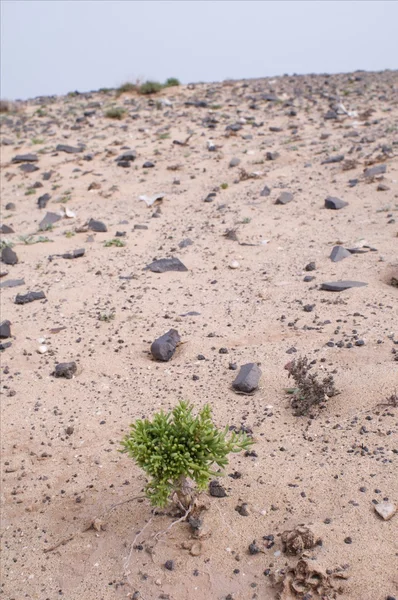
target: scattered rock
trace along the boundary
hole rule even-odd
[[[16,210],[16,206],[15,203],[11,202],[10,202],[6,204],[5,207],[6,210],[12,211]]]
[[[13,163],[22,163],[37,162],[39,157],[35,154],[25,154],[23,155],[16,155],[12,160]]]
[[[144,266],[144,270],[149,270],[155,273],[162,273],[170,271],[174,271],[183,272],[188,271],[184,264],[176,257],[171,257],[173,258],[169,258],[159,259],[154,261],[145,267]]]
[[[374,505],[374,509],[381,518],[386,521],[390,520],[396,513],[397,511],[397,506],[390,502],[384,501],[382,502]]]
[[[45,216],[39,224],[39,229],[40,231],[44,231],[51,227],[52,225],[61,220],[61,216],[58,214],[50,212],[47,212]]]
[[[16,296],[15,300],[15,304],[23,305],[37,300],[41,300],[46,299],[45,293],[43,291],[35,292],[33,291],[23,295],[19,294]]]
[[[342,200],[338,198],[328,196],[325,200],[325,208],[334,210],[338,210],[344,208],[342,207],[348,206],[348,202]]]
[[[5,224],[2,224],[0,227],[0,233],[5,234],[10,234],[15,233],[13,229],[9,226]]]
[[[168,332],[158,338],[152,343],[151,348],[151,353],[154,359],[159,361],[163,361],[165,362],[171,359],[175,351],[177,346],[181,339],[178,331],[174,329],[170,329]]]
[[[221,498],[227,496],[226,490],[224,488],[219,482],[218,480],[212,480],[209,485],[209,492],[210,496],[215,497]]]
[[[107,232],[108,230],[106,225],[102,222],[94,219],[90,219],[88,223],[88,227],[91,231],[98,232]]]
[[[0,288],[10,288],[20,286],[25,284],[25,280],[23,279],[10,279],[0,282]]]
[[[344,155],[338,155],[330,157],[329,157],[321,162],[321,165],[328,164],[338,163],[344,160]]]
[[[45,208],[51,197],[50,194],[46,193],[44,194],[38,198],[37,202],[38,206],[39,209]]]
[[[338,246],[334,246],[330,255],[330,259],[334,262],[338,262],[351,255],[351,252],[342,246],[336,245]]]
[[[285,191],[284,193],[283,191],[275,202],[275,204],[280,205],[284,205],[292,201],[293,199],[293,194]]]
[[[9,320],[5,320],[0,323],[0,339],[6,339],[10,337],[11,337],[11,323]]]
[[[257,364],[253,363],[249,363],[242,366],[241,367],[239,372],[232,384],[234,389],[245,393],[249,393],[257,389],[260,378],[262,374],[260,369]]]
[[[73,362],[61,363],[57,364],[55,368],[54,375],[56,377],[62,377],[68,379],[72,379],[74,374],[77,372],[77,366],[76,362],[72,361]]]
[[[232,168],[238,166],[240,163],[241,162],[239,158],[235,157],[231,159],[229,163],[229,168]]]
[[[39,170],[39,167],[34,164],[30,163],[22,163],[19,168],[22,172],[27,173],[32,173]]]
[[[366,169],[364,170],[364,174],[365,178],[370,179],[374,178],[375,177],[383,175],[386,171],[387,169],[386,164],[381,164]]]
[[[67,259],[74,259],[82,257],[85,255],[85,249],[83,248],[79,248],[81,249],[77,249],[70,253],[66,253],[62,255],[62,258]]]
[[[367,286],[368,284],[363,282],[347,280],[340,280],[342,281],[330,282],[326,282],[322,283],[320,289],[323,290],[337,292],[343,291],[351,288]]]
[[[2,262],[8,265],[16,265],[18,262],[18,258],[16,253],[11,247],[7,246],[6,246],[2,249],[1,258]]]
[[[271,192],[270,188],[269,188],[266,184],[260,193],[260,196],[263,197],[267,197],[269,196]]]
[[[59,144],[56,147],[56,151],[59,152],[64,152],[70,154],[74,154],[83,152],[85,148],[84,146],[74,147],[69,145]]]

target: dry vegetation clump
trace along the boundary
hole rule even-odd
[[[338,393],[335,385],[333,376],[329,374],[325,375],[322,380],[318,379],[319,375],[316,371],[310,372],[312,365],[309,363],[308,356],[296,358],[285,367],[289,372],[289,378],[292,377],[297,387],[290,390],[293,395],[291,405],[295,411],[295,415],[299,416],[308,414],[311,408],[319,405]]]

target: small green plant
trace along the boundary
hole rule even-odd
[[[220,186],[221,189],[226,190],[228,187],[228,183],[222,183]]]
[[[47,112],[42,108],[40,108],[36,110],[35,114],[39,117],[43,117],[47,115]]]
[[[37,145],[45,143],[44,142],[44,140],[40,138],[32,138],[32,140],[31,141],[33,145]]]
[[[26,196],[31,195],[32,195],[36,194],[37,190],[34,188],[29,188],[25,193]]]
[[[32,235],[27,235],[23,236],[19,236],[19,240],[23,243],[27,245],[30,245],[38,243],[42,243],[53,242],[48,237],[44,236],[39,236],[36,238]]]
[[[68,238],[68,239],[73,237],[74,235],[75,237],[75,232],[70,230],[64,232],[65,237]]]
[[[108,109],[105,113],[105,117],[112,119],[118,120],[122,120],[125,116],[126,115],[126,111],[124,108],[120,107],[115,107]]]
[[[158,139],[161,140],[169,139],[170,137],[170,133],[166,132],[167,133],[163,133],[158,136]]]
[[[228,463],[228,454],[247,449],[254,441],[244,433],[232,431],[229,436],[228,426],[223,430],[219,430],[212,421],[211,409],[208,404],[199,412],[198,416],[193,416],[193,407],[187,402],[182,401],[169,413],[160,412],[154,415],[152,422],[147,419],[137,421],[131,425],[130,433],[126,435],[122,442],[122,452],[128,453],[135,461],[151,478],[146,488],[146,494],[153,506],[164,507],[175,493],[181,503],[185,506],[187,483],[190,478],[196,485],[198,491],[204,490],[212,477],[221,474],[211,468],[215,465],[223,469]]]
[[[137,85],[130,82],[126,82],[120,86],[119,87],[116,92],[117,97],[123,94],[124,93],[133,92],[137,91]]]
[[[148,95],[158,93],[163,87],[161,83],[154,81],[146,81],[146,82],[142,84],[139,88],[139,93],[143,95]]]
[[[114,238],[110,240],[104,242],[104,246],[107,247],[113,247],[111,246],[119,247],[123,247],[127,244],[126,243],[118,238]]]
[[[178,86],[180,85],[180,81],[176,78],[175,78],[172,77],[167,79],[164,85],[164,87],[171,87]]]

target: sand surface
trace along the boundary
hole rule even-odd
[[[111,600],[121,598],[188,600],[310,599],[379,600],[398,597],[398,514],[384,522],[373,509],[383,499],[398,505],[398,407],[383,405],[398,387],[398,289],[390,283],[398,274],[398,73],[393,72],[300,76],[175,87],[150,97],[104,91],[21,102],[18,113],[1,113],[1,222],[14,230],[1,236],[18,255],[17,265],[0,264],[2,287],[7,280],[24,279],[23,286],[2,288],[1,319],[11,322],[10,346],[1,351],[1,545],[1,596],[5,600]],[[221,483],[228,492],[226,498],[210,498],[199,555],[191,555],[192,533],[187,523],[179,523],[157,541],[154,536],[171,525],[171,515],[153,515],[148,501],[122,502],[142,494],[146,475],[118,450],[131,421],[174,406],[182,398],[199,408],[210,402],[217,425],[245,426],[254,436],[256,456],[233,455]],[[315,361],[313,370],[333,372],[339,393],[308,416],[296,417],[284,388],[294,386],[284,365],[304,354]],[[284,553],[280,534],[301,524],[310,528],[321,542],[304,553],[304,560],[324,583],[323,589],[292,587],[287,578],[302,556]],[[258,362],[263,373],[258,389],[250,396],[236,394],[231,385],[237,373],[229,367]],[[173,327],[183,342],[168,363],[153,362],[149,350],[153,340]],[[181,260],[188,271],[157,274],[143,268],[155,259],[174,256]],[[352,279],[368,285],[339,292],[323,291],[321,283]],[[55,365],[75,360],[78,369],[72,379],[53,377]],[[29,153],[37,154],[36,171],[25,174],[13,157]],[[16,295],[42,290],[46,298],[22,305],[14,303]],[[339,262],[332,262],[329,255],[335,245],[358,250]],[[38,231],[46,212],[59,214],[70,211],[47,230]],[[136,150],[136,159],[124,169],[115,160],[128,149]],[[341,211],[324,208],[328,195],[349,202]],[[105,112],[113,105],[127,110],[123,120],[107,119]],[[108,232],[91,232],[85,225],[90,218],[104,222]],[[138,197],[162,194],[164,199],[149,207]],[[59,143],[85,149],[73,155],[55,149]],[[385,164],[385,174],[365,177],[364,170]],[[294,198],[285,205],[275,204],[282,192],[291,192]],[[83,257],[68,260],[62,255],[84,247]],[[48,206],[39,210],[37,200],[48,192]],[[235,507],[247,502],[248,516],[240,516]],[[253,556],[247,550],[254,539],[261,551]],[[102,519],[100,530],[87,529],[96,517]],[[174,560],[174,571],[165,570],[165,561]],[[105,246],[116,238],[125,246]],[[342,154],[340,162],[322,162]],[[304,270],[313,260],[316,269]],[[270,195],[260,195],[266,185]]]

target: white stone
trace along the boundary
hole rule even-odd
[[[231,261],[231,262],[229,266],[232,269],[238,269],[240,267],[240,263],[236,260],[235,260]]]
[[[397,508],[393,503],[389,502],[382,502],[374,506],[375,510],[378,514],[380,516],[386,521],[391,519],[397,511]]]
[[[45,345],[41,345],[40,347],[39,345],[38,352],[41,354],[43,354],[47,352],[48,351],[48,347]]]

